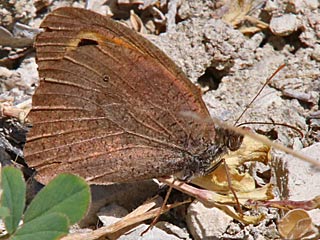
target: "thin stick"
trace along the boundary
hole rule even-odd
[[[142,236],[147,232],[156,224],[158,220],[161,215],[161,213],[165,211],[167,202],[170,195],[172,191],[174,182],[175,182],[175,178],[172,183],[173,184],[169,184],[169,188],[166,194],[165,198],[161,207],[161,209],[160,207],[157,215],[153,220],[146,230],[145,230],[139,235]]]
[[[126,220],[121,219],[117,222],[109,226],[102,227],[97,229],[92,232],[84,233],[78,233],[70,234],[62,238],[61,240],[80,240],[84,239],[89,240],[95,240],[99,239],[103,237],[107,237],[111,234],[115,234],[118,231],[125,228],[141,222],[156,216],[160,208],[156,208],[144,213],[140,213],[139,215],[133,216],[129,218],[124,217],[125,219]],[[190,201],[184,201],[184,202],[173,204],[168,205],[165,210],[161,214],[171,209],[179,206],[183,204],[190,203]]]

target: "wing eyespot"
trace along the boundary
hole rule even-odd
[[[77,46],[79,47],[82,46],[89,46],[87,45],[91,46],[95,46],[99,44],[97,41],[90,39],[81,39],[81,40],[78,44]]]

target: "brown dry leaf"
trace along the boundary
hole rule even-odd
[[[226,22],[234,26],[234,27],[239,29],[242,33],[247,34],[252,34],[262,30],[269,27],[270,26],[266,23],[260,20],[249,15],[256,9],[261,7],[262,1],[246,0],[230,1],[226,0],[224,4],[223,8],[228,10],[223,14],[222,19]],[[246,26],[242,23],[247,22],[252,26]]]
[[[205,189],[222,193],[228,192],[230,191],[230,187],[227,180],[227,176],[225,171],[225,167],[221,164],[212,174],[191,180],[193,181],[191,182]],[[255,189],[255,183],[253,178],[248,173],[244,173],[244,174],[238,172],[236,169],[233,168],[228,170],[231,177],[231,183],[233,188],[238,192],[246,192],[251,191]]]
[[[228,155],[224,156],[225,159],[228,165],[229,166],[233,165],[235,167],[239,166],[246,162],[253,161],[258,161],[267,164],[271,158],[270,151],[270,146],[264,143],[256,141],[248,136],[244,136],[243,142],[241,146],[237,151],[231,152]]]
[[[262,30],[265,29],[269,28],[269,24],[266,23],[256,18],[249,16],[245,16],[244,20],[248,21],[251,24],[255,26],[245,27],[247,26],[242,26],[238,29],[244,34],[253,34]]]
[[[297,210],[292,210],[287,213],[279,222],[278,225],[278,229],[281,236],[285,239],[291,240],[292,239],[302,239],[308,236],[312,235],[317,234],[311,219],[308,213],[304,210],[300,209],[295,209]]]
[[[236,192],[237,197],[240,203],[243,204],[247,202],[249,200],[261,200],[259,201],[265,200],[269,200],[274,198],[274,196],[272,192],[273,187],[270,183],[260,188],[257,188],[249,192]],[[211,194],[212,195],[207,198],[207,203],[216,203],[235,204],[234,196],[230,193],[226,195],[219,194],[214,192],[210,192]]]
[[[228,0],[224,2],[226,3],[224,4],[228,6],[228,11],[224,14],[223,19],[225,21],[233,25],[233,26],[237,26],[240,22],[242,22],[247,14],[253,9],[255,1],[253,0],[246,0],[230,1]]]
[[[143,23],[140,17],[136,14],[135,13],[132,9],[130,12],[130,24],[132,28],[133,29],[138,32],[142,34],[146,34],[147,32],[146,28],[145,28]]]
[[[311,200],[312,204],[314,206],[314,210],[316,208],[320,208],[320,195],[318,196],[317,196]]]

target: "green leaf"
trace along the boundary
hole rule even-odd
[[[9,215],[4,218],[5,227],[9,234],[12,234],[17,228],[21,219],[25,205],[26,185],[21,171],[13,167],[4,167],[2,170],[1,182],[3,191],[0,206],[9,209]]]
[[[23,224],[10,239],[13,240],[50,240],[59,239],[68,233],[69,222],[67,216],[57,213],[53,213],[49,214],[43,215],[33,220]]]
[[[24,220],[25,223],[29,222],[43,215],[55,212],[65,214],[68,218],[71,224],[78,222],[85,214],[89,206],[90,202],[90,190],[88,184],[81,178],[77,176],[69,174],[60,174],[38,193],[31,203],[27,209],[25,213]]]
[[[0,217],[2,220],[5,216],[6,217],[10,215],[9,209],[6,207],[0,207]]]

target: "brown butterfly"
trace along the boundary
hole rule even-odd
[[[33,107],[28,117],[34,125],[28,135],[24,153],[27,164],[37,171],[37,178],[41,183],[46,183],[59,173],[66,172],[77,174],[94,183],[123,182],[154,178],[179,173],[185,178],[206,173],[219,163],[218,156],[230,147],[233,151],[239,147],[242,138],[236,135],[229,136],[228,131],[216,127],[212,121],[206,121],[211,118],[201,96],[200,90],[189,81],[183,72],[160,50],[139,34],[108,18],[88,10],[67,7],[55,10],[46,17],[41,26],[45,31],[38,36],[35,43],[40,80],[40,84],[33,98]],[[197,118],[187,117],[184,113],[191,113]],[[234,138],[239,139],[234,146]]]

